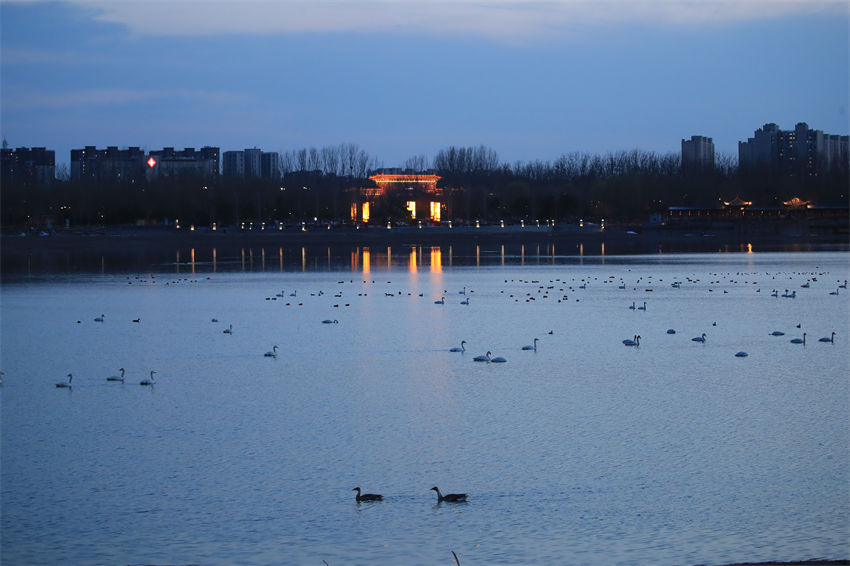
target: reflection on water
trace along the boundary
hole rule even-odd
[[[435,272],[447,267],[519,266],[584,264],[585,257],[591,259],[591,264],[604,264],[609,256],[634,255],[629,249],[612,249],[611,243],[601,242],[568,244],[551,242],[539,243],[456,243],[449,245],[417,245],[405,244],[376,248],[368,246],[318,245],[254,247],[218,245],[214,247],[195,247],[168,249],[120,249],[108,254],[61,250],[24,254],[4,253],[2,270],[5,275],[85,272],[116,273],[145,271],[166,273],[267,272],[347,271],[368,273],[374,269],[383,270],[401,268],[411,272],[426,269]],[[752,254],[758,251],[818,251],[817,247],[810,244],[792,244],[764,249],[751,243],[713,245],[709,242],[700,242],[693,250],[686,246],[658,245],[647,253],[658,255],[693,252],[732,253]],[[822,251],[846,250],[847,246],[833,246]]]

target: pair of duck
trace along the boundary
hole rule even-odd
[[[464,493],[452,494],[448,494],[444,495],[440,492],[439,488],[435,486],[430,489],[436,491],[438,498],[438,502],[465,502],[468,495]],[[352,490],[357,492],[356,499],[357,503],[364,501],[382,501],[383,496],[379,494],[371,494],[369,493],[361,494],[361,487],[357,487]]]

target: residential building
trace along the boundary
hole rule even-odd
[[[222,173],[225,178],[261,178],[279,180],[281,176],[280,155],[275,152],[265,152],[257,148],[251,148],[238,151],[226,151],[223,155],[223,166]]]
[[[791,130],[781,130],[776,124],[770,123],[755,131],[754,136],[745,142],[739,142],[739,166],[744,169],[762,168],[774,172],[794,176],[815,176],[840,167],[846,168],[848,163],[848,136],[825,134],[820,130],[812,130],[805,122],[800,122]]]
[[[245,168],[244,151],[225,151],[222,156],[222,175],[226,178],[245,178]]]
[[[55,181],[55,152],[44,147],[21,147],[13,149],[4,146],[0,152],[0,185],[21,185],[30,187],[47,186]]]
[[[146,161],[147,169],[147,179],[151,181],[168,178],[173,179],[209,179],[219,176],[219,147],[205,146],[198,150],[191,148],[186,148],[182,150],[176,150],[172,147],[166,147],[161,150],[151,151]]]
[[[681,139],[681,166],[684,174],[701,174],[709,172],[714,169],[715,161],[715,150],[712,138],[697,135],[693,135],[690,140]]]
[[[268,179],[272,179],[276,180],[281,178],[280,154],[276,152],[263,152],[261,158],[261,177]]]
[[[85,149],[74,149],[70,151],[71,163],[70,177],[72,182],[93,183],[107,183],[111,182],[128,183],[142,182],[145,178],[145,154],[139,147],[129,147],[125,149],[120,149],[116,146],[109,146],[105,149],[100,150],[93,146],[85,146]]]

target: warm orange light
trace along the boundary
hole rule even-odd
[[[441,249],[438,245],[437,247],[432,247],[430,253],[430,269],[431,273],[442,273],[442,268]]]
[[[409,261],[409,273],[417,273],[417,251],[416,247],[412,247],[410,252]]]
[[[411,218],[414,219],[416,218],[416,205],[415,201],[407,201],[406,205],[406,209],[411,213]]]
[[[356,222],[357,218],[357,205],[356,203],[352,203],[350,209],[350,217],[353,222]]]
[[[362,206],[362,220],[365,224],[369,222],[370,214],[370,206],[368,202],[364,202]]]
[[[370,272],[370,252],[369,248],[364,248],[362,253],[363,253],[362,261],[363,263],[363,273],[366,274]]]
[[[436,222],[440,222],[441,218],[441,203],[432,201],[430,204],[430,217],[432,221]]]

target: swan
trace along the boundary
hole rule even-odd
[[[464,341],[466,340],[462,340],[461,343],[460,347],[456,347],[450,348],[449,352],[462,352],[466,351],[464,346],[466,342]]]
[[[506,358],[499,356],[492,358],[489,360],[494,363],[504,363],[507,361]]]
[[[779,291],[774,290],[772,294],[771,292],[771,297],[779,297],[778,292]]]
[[[668,335],[669,334],[676,334],[676,330],[671,328],[666,331]]]
[[[231,334],[232,336],[232,324],[230,324],[228,329],[223,330],[223,333],[226,334]]]
[[[696,337],[692,338],[692,341],[698,342],[702,342],[702,343],[706,342],[706,334],[702,332],[701,336]]]
[[[481,355],[473,357],[473,361],[478,362],[489,362],[491,353],[489,350],[485,355]]]
[[[625,284],[622,284],[618,286],[618,289],[622,289],[625,290],[626,288]]]
[[[636,308],[634,301],[630,307],[629,305],[629,309],[631,310],[635,310]]]
[[[338,324],[338,320],[334,319],[335,320],[328,319],[326,319],[321,322],[324,324]]]
[[[121,373],[120,377],[116,375],[113,375],[106,378],[107,382],[108,381],[118,382],[119,381],[123,383],[125,380],[124,378],[125,374],[125,370],[124,368],[120,368],[120,373]]]
[[[776,336],[784,336],[785,334],[784,332],[780,331],[774,331],[769,335]]]
[[[836,291],[828,293],[831,295],[839,295],[839,292],[837,288]]]
[[[845,280],[843,284],[839,285],[838,288],[842,288],[846,289],[847,287],[847,280]]]
[[[646,311],[646,302],[643,302],[643,306],[639,307],[637,307],[637,310],[641,310]]]
[[[459,303],[462,305],[469,305],[469,298],[466,298]]]
[[[834,337],[836,333],[834,332],[832,332],[831,337],[827,338],[827,337],[820,338],[819,341],[822,342],[827,342],[834,343]]]
[[[154,378],[154,374],[158,373],[157,372],[153,370],[150,373],[150,377],[149,379],[145,379],[140,382],[140,385],[145,386],[153,386],[155,382]]]
[[[459,291],[458,290],[458,294],[465,295],[466,293],[466,288],[464,285],[463,290]]]
[[[534,338],[533,343],[533,345],[526,345],[522,347],[522,350],[531,350],[536,351],[537,349],[537,343],[539,340],[538,338]]]
[[[444,297],[441,297],[441,299],[436,301],[434,301],[434,304],[440,305],[444,305],[445,304]]]
[[[55,384],[56,388],[71,388],[72,386],[71,381],[72,383],[72,375],[70,372],[68,375],[67,373],[68,381],[66,382],[60,382]]]
[[[99,317],[95,317],[94,320],[96,322],[104,322],[105,315],[103,314],[102,313]]]
[[[622,341],[625,346],[639,346],[640,336],[641,335],[636,335],[631,339],[626,339]]]
[[[735,357],[747,357],[748,355],[748,353],[744,351],[740,351],[735,354]]]
[[[288,296],[292,297],[296,297],[297,293],[297,291],[298,290],[294,291]]]
[[[450,502],[465,502],[468,494],[462,493],[450,494],[442,495],[437,486],[431,488],[431,490],[436,491],[438,498],[438,503],[443,501]]]
[[[790,340],[791,343],[796,344],[805,344],[806,338],[806,333],[803,333],[803,334],[802,338],[795,338]]]
[[[361,494],[361,487],[355,487],[352,491],[357,491],[356,500],[358,503],[362,501],[382,501],[382,495],[378,494],[372,494],[368,493],[364,494]]]
[[[278,345],[274,345],[272,351],[268,351],[264,353],[264,357],[272,357],[277,358],[277,355]]]

